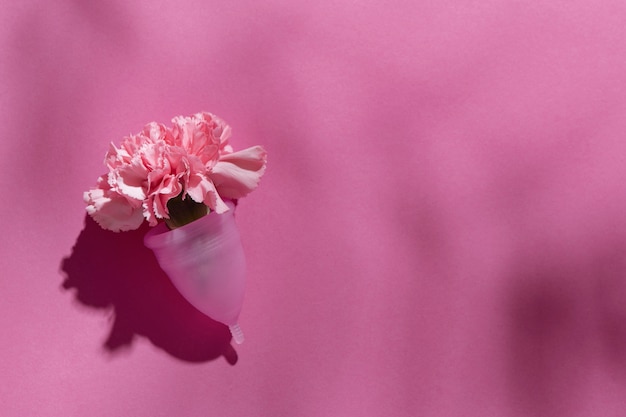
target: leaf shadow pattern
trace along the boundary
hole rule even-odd
[[[588,336],[589,324],[584,319],[584,309],[579,305],[578,294],[562,284],[567,276],[565,272],[549,269],[530,272],[526,271],[517,278],[511,295],[509,328],[510,336],[510,377],[512,398],[519,407],[520,415],[530,416],[557,415],[573,412],[581,395],[585,390],[586,374],[590,365]]]
[[[553,255],[541,261],[526,258],[524,263],[518,267],[510,282],[514,283],[510,290],[509,302],[510,376],[513,400],[519,407],[519,416],[544,416],[573,415],[582,402],[585,393],[589,391],[591,375],[600,371],[609,375],[616,381],[623,381],[626,376],[626,306],[623,301],[626,290],[626,260],[623,255],[626,248],[626,243],[607,239],[605,243],[594,241],[595,248],[589,248],[588,257],[557,256]]]
[[[66,275],[61,287],[67,291],[74,290],[76,299],[80,304],[95,309],[112,309],[114,317],[109,335],[104,344],[104,350],[114,353],[131,346],[136,336],[143,336],[170,355],[186,362],[207,362],[223,356],[229,364],[235,365],[239,357],[230,342],[231,338],[228,327],[211,319],[196,309],[182,297],[159,266],[153,254],[143,243],[143,237],[149,227],[145,225],[136,230],[117,234],[104,230],[86,214],[84,228],[78,238],[70,256],[62,260],[61,269]]]

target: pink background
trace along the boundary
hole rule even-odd
[[[0,120],[3,147],[0,156],[0,416],[622,416],[626,414],[626,185],[626,3],[620,0],[526,2],[509,0],[377,1],[149,1],[3,1],[0,19]],[[241,320],[247,342],[230,346],[228,331],[191,309],[177,294],[140,241],[145,230],[123,234],[106,233],[85,218],[82,194],[105,169],[101,163],[108,144],[154,120],[167,123],[174,116],[202,110],[218,113],[233,127],[235,148],[263,144],[269,152],[269,168],[258,190],[240,203],[237,216],[249,263],[249,284]]]

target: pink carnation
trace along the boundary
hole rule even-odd
[[[266,154],[262,147],[257,146],[234,153],[229,143],[231,129],[223,120],[209,113],[199,113],[190,117],[176,116],[171,129],[154,122],[150,123],[138,134],[125,137],[119,148],[112,143],[104,161],[110,172],[100,178],[96,188],[84,193],[88,213],[104,228],[116,231],[136,229],[144,217],[152,227],[161,219],[169,219],[167,202],[178,195],[206,205],[213,211],[221,213],[229,209],[222,198],[235,199],[243,197],[256,188],[266,166]]]

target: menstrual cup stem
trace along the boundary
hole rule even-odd
[[[236,344],[242,344],[244,340],[244,336],[243,333],[238,324],[234,324],[229,326],[229,329],[234,340]]]

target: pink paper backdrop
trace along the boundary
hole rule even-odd
[[[378,1],[124,1],[3,1],[0,19],[0,117],[3,146],[0,156],[0,330],[0,416],[621,416],[626,414],[626,163],[626,2],[606,0],[523,2],[510,0]],[[171,116],[211,110],[232,124],[237,149],[263,143],[269,153],[269,168],[258,190],[239,204],[237,216],[249,263],[249,284],[241,321],[247,340],[242,346],[230,345],[228,331],[193,310],[176,293],[141,242],[145,229],[124,234],[106,233],[85,218],[82,194],[104,170],[101,162],[109,144],[153,121],[168,122]]]

